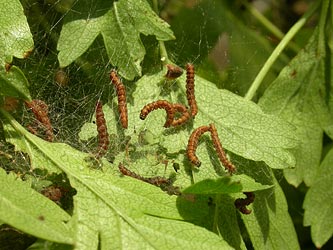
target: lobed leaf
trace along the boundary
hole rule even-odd
[[[322,148],[323,128],[328,122],[329,113],[326,105],[327,88],[325,81],[325,55],[321,55],[317,53],[318,43],[318,30],[316,30],[312,36],[305,49],[300,52],[281,72],[278,77],[265,92],[259,103],[265,112],[270,114],[274,114],[289,122],[295,126],[295,135],[300,139],[300,144],[292,151],[296,158],[296,168],[285,170],[285,177],[291,185],[298,186],[303,180],[307,186],[311,186],[315,180],[316,173],[318,169],[320,161]]]
[[[127,79],[132,79],[136,76],[141,76],[141,68],[140,64],[144,58],[145,50],[140,39],[140,33],[147,35],[155,35],[158,40],[167,40],[174,39],[173,32],[169,29],[169,25],[157,16],[152,10],[146,0],[123,0],[111,2],[90,0],[89,2],[77,3],[66,17],[60,36],[58,43],[58,47],[59,53],[58,58],[61,67],[65,67],[74,61],[88,49],[100,33],[103,37],[107,53],[110,60],[113,65],[118,67],[118,73]],[[87,6],[95,6],[91,9],[87,9]]]
[[[240,159],[244,167],[240,170],[263,184],[275,186],[271,189],[267,189],[255,192],[255,201],[248,207],[252,210],[252,214],[247,215],[240,214],[245,225],[253,245],[254,249],[300,249],[295,229],[288,210],[288,205],[284,193],[274,175],[272,170],[262,163],[257,163]]]
[[[0,219],[5,223],[34,236],[54,242],[72,244],[73,242],[73,233],[70,227],[67,223],[70,219],[69,215],[52,201],[48,199],[12,174],[7,174],[4,170],[0,168]]]
[[[321,248],[333,235],[333,214],[332,216],[333,203],[332,199],[333,193],[333,171],[332,167],[333,157],[333,150],[331,149],[327,154],[321,164],[315,181],[308,191],[306,195],[304,200],[303,207],[305,211],[304,216],[304,226],[311,226],[311,236],[313,241],[317,248]]]
[[[12,61],[14,56],[18,58],[23,58],[27,57],[33,48],[33,41],[29,26],[26,18],[24,14],[23,8],[19,0],[1,0],[0,19],[0,62],[1,72],[3,73],[6,63],[10,64]]]

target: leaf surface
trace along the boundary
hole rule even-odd
[[[74,214],[70,222],[75,231],[74,239],[77,249],[97,249],[99,245],[104,249],[124,249],[133,248],[142,249],[140,246],[158,249],[172,248],[181,249],[192,249],[199,246],[215,249],[232,249],[224,240],[211,232],[183,221],[177,210],[174,196],[168,196],[156,187],[128,177],[120,177],[118,169],[103,159],[103,171],[94,169],[86,160],[90,155],[76,150],[63,143],[50,143],[36,137],[26,131],[3,110],[2,115],[5,121],[5,130],[16,131],[7,133],[7,138],[16,145],[16,149],[27,153],[31,156],[38,154],[43,155],[45,161],[54,166],[37,166],[53,171],[57,168],[66,173],[72,185],[76,190]],[[20,139],[23,143],[17,143]],[[17,134],[21,135],[18,140]]]
[[[234,175],[230,177],[223,177],[218,179],[212,180],[213,179],[208,179],[198,182],[184,190],[183,193],[202,194],[227,194],[245,192],[250,192],[267,189],[273,186],[269,185],[262,185],[259,183],[255,182],[255,180],[248,176],[242,174],[240,175]]]
[[[18,58],[26,58],[33,48],[33,41],[31,32],[25,16],[23,10],[23,8],[19,0],[1,0],[0,19],[0,59],[1,71],[4,71],[5,63],[11,63],[14,56]]]
[[[0,168],[0,219],[5,223],[36,237],[56,242],[71,244],[73,243],[73,233],[70,227],[67,223],[70,219],[69,215],[52,201],[48,199],[41,194],[32,189],[28,184],[22,181],[12,174],[7,174],[4,170]]]
[[[8,72],[0,72],[0,95],[8,96],[17,97],[21,98],[25,100],[31,100],[30,92],[29,91],[28,86],[29,84],[25,76],[21,70],[17,67],[16,66],[12,66]]]
[[[307,45],[281,72],[278,77],[266,91],[260,100],[259,104],[266,113],[277,115],[292,124],[296,127],[295,133],[300,140],[300,144],[292,151],[296,158],[296,168],[285,170],[285,177],[291,185],[298,186],[303,180],[307,186],[311,186],[315,179],[316,173],[319,166],[321,156],[323,132],[323,127],[328,123],[327,96],[327,86],[325,86],[325,55],[321,55],[317,53],[318,45],[318,30],[316,30]]]
[[[241,171],[245,174],[250,176],[256,180],[260,180],[261,184],[274,185],[274,188],[257,191],[255,193],[255,199],[253,203],[247,207],[252,210],[252,213],[248,215],[241,214],[241,217],[246,227],[254,248],[255,249],[300,249],[295,229],[288,210],[288,205],[284,193],[274,175],[272,170],[262,163],[241,160],[243,164]]]
[[[140,64],[144,58],[145,50],[140,39],[140,33],[147,35],[155,35],[158,40],[167,40],[174,39],[173,32],[169,29],[169,25],[157,16],[152,10],[146,0],[126,0],[114,1],[113,3],[100,0],[96,1],[89,0],[83,3],[77,3],[66,17],[64,25],[61,32],[58,44],[59,53],[58,57],[61,67],[65,67],[74,61],[88,49],[99,34],[102,35],[108,56],[112,64],[118,67],[118,73],[127,79],[132,79],[136,76],[141,76],[141,68]],[[88,10],[87,6],[94,6]]]
[[[129,115],[129,119],[135,127],[140,127],[153,134],[156,138],[160,138],[160,143],[163,147],[167,148],[169,153],[174,153],[185,149],[191,132],[196,128],[210,123],[214,123],[218,131],[220,140],[225,149],[246,158],[258,161],[265,161],[271,168],[284,168],[293,167],[295,163],[293,157],[287,150],[294,147],[297,143],[297,139],[294,135],[294,127],[280,119],[273,116],[264,114],[256,104],[225,90],[217,89],[214,84],[196,76],[196,84],[195,86],[196,96],[199,112],[195,119],[183,126],[176,128],[165,129],[163,126],[166,117],[164,109],[151,112],[143,123],[139,118],[139,114],[141,109],[148,103],[161,99],[166,99],[173,103],[181,103],[187,106],[187,101],[185,98],[185,76],[178,78],[178,80],[171,83],[167,82],[163,77],[164,73],[161,72],[157,74],[143,77],[136,83],[137,87],[133,95],[135,100],[134,107],[130,107]],[[204,166],[210,162],[210,156],[206,154],[201,155],[200,145],[197,152]],[[207,134],[206,139],[210,140]]]
[[[333,202],[332,198],[333,194],[333,170],[332,166],[333,160],[333,150],[331,149],[326,156],[320,165],[320,169],[316,177],[316,180],[310,188],[306,194],[303,206],[305,210],[304,217],[304,226],[311,226],[311,236],[313,241],[317,248],[321,248],[333,235],[333,217],[332,212],[333,206]]]

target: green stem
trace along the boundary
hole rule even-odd
[[[245,0],[241,2],[253,16],[269,31],[276,37],[281,40],[284,36],[284,33],[269,20],[263,15],[255,8],[250,4],[246,1]],[[298,53],[300,49],[300,47],[296,44],[290,41],[289,46],[294,52]]]
[[[323,0],[322,5],[320,17],[319,26],[319,30],[318,45],[317,56],[324,56],[325,54],[325,29],[327,17],[328,10],[329,8],[330,0]]]
[[[221,195],[219,194],[218,193],[215,197],[215,205],[216,203],[215,207],[213,223],[213,227],[212,231],[217,234],[220,235],[220,232],[218,224],[219,207],[219,205],[221,201]]]
[[[164,66],[165,65],[169,63],[169,61],[167,51],[165,46],[164,41],[157,41],[159,42],[159,46],[160,52],[161,60]],[[157,0],[154,0],[152,1],[153,5],[153,10],[157,13],[155,14],[159,15],[158,2]]]
[[[256,77],[248,91],[245,96],[245,99],[250,100],[251,100],[260,86],[264,78],[276,60],[291,40],[297,33],[312,15],[317,9],[318,8],[321,1],[316,1],[311,7],[292,27],[284,37],[272,53]]]

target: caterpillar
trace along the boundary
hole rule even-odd
[[[200,127],[199,127],[193,131],[189,139],[187,147],[187,156],[191,163],[196,166],[199,167],[200,167],[201,163],[195,153],[197,148],[200,136],[204,133],[210,130],[210,126],[202,126]]]
[[[241,198],[235,200],[235,206],[241,213],[246,214],[250,214],[252,211],[245,206],[247,206],[254,202],[255,196],[256,195],[252,192],[244,192],[244,193],[247,197],[245,199]]]
[[[175,127],[181,125],[187,122],[191,116],[188,110],[184,105],[180,104],[173,104],[173,108],[175,112],[178,112],[182,114],[180,118],[173,120],[171,125]]]
[[[227,157],[220,141],[218,135],[216,128],[214,124],[211,124],[209,125],[212,139],[215,150],[223,166],[227,169],[230,174],[234,173],[236,171],[236,167],[229,161]]]
[[[151,111],[158,109],[165,109],[167,116],[166,123],[165,121],[164,127],[170,127],[170,126],[173,122],[174,114],[173,105],[167,101],[165,100],[159,100],[148,104],[143,107],[140,113],[140,119],[143,120],[144,120]]]
[[[170,184],[170,180],[164,177],[159,176],[148,178],[143,177],[139,175],[125,167],[122,163],[119,163],[118,167],[120,171],[123,175],[129,176],[136,179],[140,180],[159,187],[163,185],[168,185]]]
[[[193,64],[188,63],[187,65],[186,63],[186,94],[189,106],[190,106],[191,114],[193,118],[195,117],[198,112],[198,109],[195,97],[194,81],[195,71]]]
[[[48,116],[48,108],[47,104],[44,101],[36,99],[29,102],[27,101],[25,101],[25,105],[34,113],[34,115],[36,118],[42,125],[45,129],[46,139],[51,142],[54,140],[54,136],[52,126],[50,120]]]
[[[96,106],[96,122],[98,134],[98,151],[96,155],[97,158],[99,158],[103,156],[107,152],[109,145],[110,141],[109,139],[109,135],[107,130],[106,121],[104,117],[104,113],[102,107],[102,103],[101,101],[97,101]]]
[[[170,80],[171,80],[175,79],[179,77],[183,74],[183,70],[179,67],[171,64],[167,64],[166,66],[167,68],[167,72],[165,76],[167,78]]]
[[[118,99],[118,110],[120,118],[121,123],[123,128],[127,129],[128,127],[128,118],[127,107],[126,96],[126,92],[125,88],[123,84],[120,80],[115,70],[112,70],[110,73],[110,78],[114,86],[115,86]]]

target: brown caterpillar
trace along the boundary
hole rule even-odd
[[[109,135],[107,130],[106,121],[104,117],[104,113],[102,107],[102,103],[101,101],[97,101],[96,106],[96,122],[98,134],[98,151],[96,155],[97,158],[99,158],[103,156],[107,152],[109,145],[110,141],[109,139]]]
[[[121,123],[123,128],[127,129],[128,127],[128,118],[127,107],[126,96],[126,92],[125,88],[123,84],[120,80],[115,70],[112,70],[110,73],[110,78],[116,89],[116,91],[118,99],[118,109]]]
[[[173,120],[171,125],[175,127],[176,126],[182,125],[188,121],[191,116],[188,110],[184,105],[180,104],[173,104],[173,108],[175,112],[178,112],[182,114],[180,118]]]
[[[171,80],[175,79],[179,77],[183,74],[183,70],[180,67],[170,64],[165,65],[167,66],[167,72],[165,76],[167,78],[170,80]]]
[[[51,142],[54,140],[54,136],[52,126],[50,120],[48,116],[48,108],[47,104],[44,101],[36,99],[29,102],[27,101],[25,101],[25,105],[29,108],[30,108],[36,118],[42,125],[45,128],[46,140]]]
[[[195,70],[193,65],[189,63],[187,64],[186,65],[186,94],[189,106],[190,106],[191,114],[193,118],[195,117],[198,112],[198,109],[195,97],[194,80],[195,74]]]
[[[170,127],[170,126],[173,122],[174,114],[173,105],[167,101],[165,100],[159,100],[148,104],[143,107],[140,113],[140,119],[143,120],[144,120],[151,111],[158,109],[165,109],[167,116],[166,123],[165,121],[164,127]]]
[[[216,152],[223,166],[227,169],[230,174],[234,173],[236,171],[236,167],[229,161],[227,157],[220,141],[218,135],[216,128],[214,124],[210,124],[210,130],[213,143]]]
[[[235,206],[241,213],[245,214],[249,214],[253,211],[245,207],[247,206],[254,202],[255,196],[256,195],[252,192],[244,192],[244,193],[247,197],[245,199],[241,198],[235,200]]]
[[[193,131],[189,139],[187,149],[187,156],[191,163],[198,167],[200,167],[201,163],[197,156],[196,155],[196,151],[199,141],[200,136],[204,133],[210,130],[210,126],[203,126],[199,127]]]
[[[164,177],[159,176],[148,178],[143,177],[130,170],[123,165],[124,164],[119,163],[118,167],[120,171],[123,175],[129,176],[136,179],[143,181],[148,183],[159,187],[164,184],[168,185],[170,184],[170,180]]]

